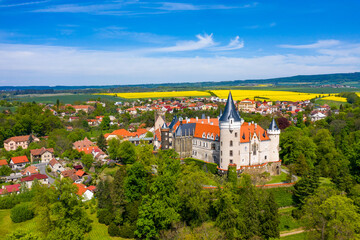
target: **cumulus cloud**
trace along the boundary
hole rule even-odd
[[[90,50],[76,48],[34,45],[0,44],[0,85],[89,85],[112,84],[128,84],[174,82],[215,81],[277,77],[301,74],[313,74],[343,72],[352,72],[360,70],[360,55],[338,57],[326,55],[310,56],[288,55],[272,55],[248,58],[244,57],[225,57],[219,56],[213,57],[152,57],[135,55],[130,52]]]
[[[341,43],[339,40],[335,40],[332,39],[328,40],[320,40],[315,43],[302,45],[290,45],[286,44],[282,45],[279,45],[279,47],[284,48],[301,49],[314,49],[327,48],[335,46],[340,44]]]

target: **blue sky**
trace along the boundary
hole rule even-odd
[[[216,81],[278,77],[306,74],[313,74],[360,71],[360,1],[306,1],[273,0],[261,1],[230,1],[210,0],[156,1],[122,0],[85,1],[44,0],[0,0],[0,85],[102,85],[177,82]]]

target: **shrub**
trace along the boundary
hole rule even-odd
[[[120,230],[118,226],[117,226],[113,223],[111,223],[108,228],[108,232],[110,236],[114,237],[116,236],[120,236]]]
[[[24,222],[24,221],[32,219],[34,216],[34,212],[29,203],[22,203],[17,205],[11,209],[11,214],[10,216],[13,222],[16,223]]]
[[[97,217],[99,222],[100,223],[108,225],[113,221],[114,217],[112,213],[107,209],[99,209],[97,213]]]
[[[213,163],[207,162],[200,160],[192,158],[185,158],[184,160],[186,164],[192,163],[191,162],[196,164],[201,169],[207,172],[209,172],[213,174],[217,174],[218,172],[217,168],[217,164]]]
[[[135,238],[134,233],[136,229],[136,223],[135,221],[133,225],[132,225],[127,222],[124,225],[120,226],[119,231],[119,236],[123,238]]]

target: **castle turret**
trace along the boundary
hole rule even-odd
[[[236,164],[240,167],[240,148],[239,144],[240,138],[240,128],[243,121],[240,116],[235,106],[232,95],[230,91],[225,108],[223,113],[219,119],[220,135],[220,168],[227,170],[230,163],[231,164]]]
[[[272,119],[272,121],[267,132],[270,139],[270,152],[269,161],[272,162],[279,161],[279,150],[280,134],[280,130],[277,125],[275,119]]]
[[[165,122],[160,129],[161,133],[161,149],[164,150],[169,149],[169,130],[170,130],[166,124]]]

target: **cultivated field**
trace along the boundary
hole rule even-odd
[[[347,99],[343,97],[333,96],[328,96],[321,99],[323,100],[327,100],[341,102],[347,102]]]
[[[123,98],[131,99],[142,98],[161,98],[182,97],[207,97],[211,96],[210,93],[203,91],[174,91],[170,92],[143,92],[123,93],[103,93],[97,94],[95,95],[115,96]]]
[[[256,98],[261,100],[278,101],[276,100],[283,101],[294,101],[309,100],[315,98],[319,96],[325,96],[324,94],[310,93],[293,92],[287,91],[275,91],[255,90],[231,90],[234,100],[242,100],[246,98],[252,99]],[[226,99],[230,90],[214,90],[216,91],[211,91],[220,98]]]

